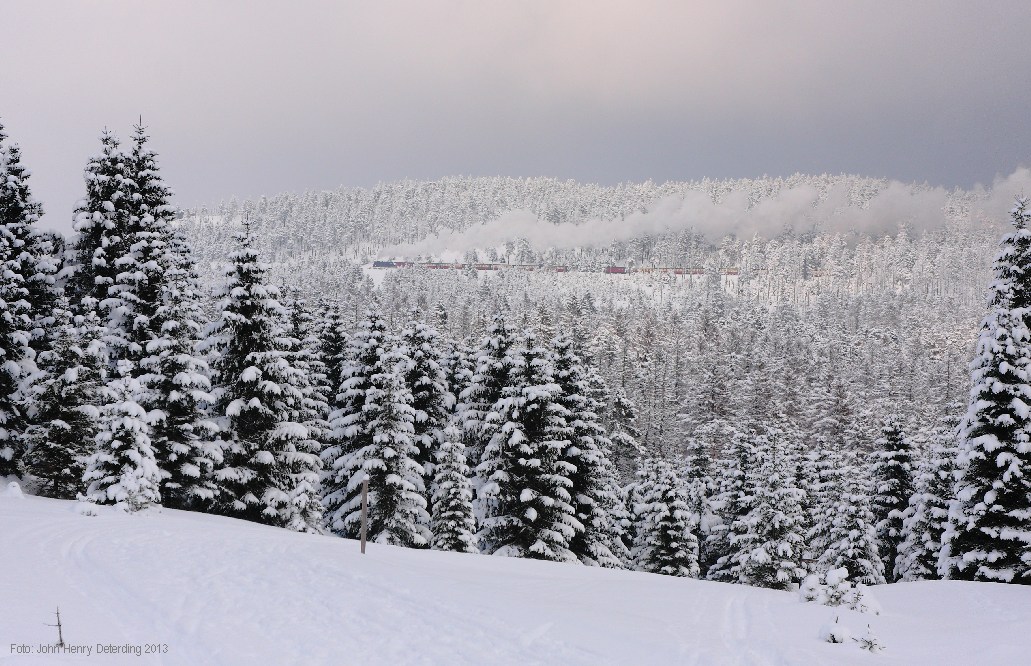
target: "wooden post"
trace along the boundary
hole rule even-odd
[[[362,481],[362,497],[361,530],[361,553],[365,555],[366,547],[367,532],[368,522],[368,476]]]
[[[63,639],[62,627],[60,619],[59,607],[57,607],[56,615],[57,619],[57,623],[52,625],[46,625],[58,628],[59,640],[57,647],[64,648],[65,646]]]

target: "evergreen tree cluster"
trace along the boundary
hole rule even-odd
[[[75,236],[67,246],[33,230],[41,209],[31,198],[17,146],[4,146],[3,161],[4,254],[0,405],[3,414],[2,472],[26,477],[41,494],[113,505],[132,512],[158,506],[217,513],[294,530],[357,536],[361,521],[361,486],[369,487],[369,536],[373,541],[411,547],[500,554],[622,567],[630,560],[623,533],[629,522],[601,414],[610,401],[606,386],[568,335],[539,340],[530,327],[516,331],[500,314],[482,342],[447,340],[417,312],[395,331],[373,310],[360,321],[348,322],[339,303],[326,298],[311,308],[299,293],[282,294],[259,259],[246,221],[229,256],[217,304],[204,301],[190,245],[184,241],[145,128],[138,125],[126,150],[111,130],[101,134],[101,151],[85,168],[86,196],[75,208]],[[638,450],[631,436],[624,432],[618,445]]]
[[[870,584],[941,577],[936,569],[948,507],[953,491],[955,420],[903,430],[895,418],[885,421],[880,438],[871,433],[865,442],[856,432],[855,415],[840,411],[843,406],[830,400],[821,407],[831,411],[819,419],[815,438],[790,428],[779,418],[764,426],[746,422],[734,432],[710,462],[700,465],[705,453],[698,452],[686,462],[684,472],[690,524],[697,526],[700,575],[712,580],[783,589],[802,582],[810,574],[825,575],[831,571],[845,571],[852,583]]]
[[[982,325],[972,369],[972,386],[967,413],[959,420],[954,402],[937,421],[921,423],[889,413],[878,428],[871,427],[869,410],[853,402],[831,376],[817,400],[801,405],[790,391],[772,394],[761,381],[746,389],[744,399],[753,406],[746,418],[730,423],[715,419],[700,427],[686,419],[690,432],[687,467],[693,519],[700,527],[702,573],[710,579],[781,588],[808,572],[821,575],[844,570],[851,582],[865,584],[943,578],[1029,584],[1031,578],[1031,448],[1029,360],[1031,356],[1031,217],[1028,200],[1020,197],[1011,215],[1014,231],[1004,236],[990,291],[990,310]],[[704,451],[717,451],[711,463],[704,461]],[[805,431],[790,424],[809,423]]]
[[[321,521],[319,452],[325,414],[311,339],[295,340],[288,325],[304,315],[290,316],[275,300],[275,289],[263,283],[262,267],[243,239],[232,263],[218,317],[208,318],[191,249],[179,230],[175,210],[144,127],[138,124],[126,150],[112,131],[102,132],[100,153],[88,161],[85,171],[86,195],[76,206],[72,242],[35,230],[41,210],[31,197],[19,150],[0,134],[3,272],[0,343],[0,406],[3,416],[0,474],[20,474],[33,482],[41,494],[115,505],[132,512],[156,506],[224,513],[300,530],[319,531]]]
[[[461,277],[494,313],[456,311],[437,300],[432,323],[426,313],[432,300],[397,294],[403,283],[386,281],[361,317],[354,299],[280,291],[246,218],[238,228],[215,303],[204,298],[196,261],[143,126],[137,125],[127,149],[106,129],[84,173],[87,194],[75,209],[75,236],[69,242],[35,228],[42,210],[32,197],[19,147],[0,135],[0,476],[23,476],[42,495],[114,505],[131,512],[158,506],[226,515],[298,531],[359,536],[363,485],[368,487],[368,535],[372,542],[622,568],[784,589],[813,573],[868,584],[941,577],[1027,583],[1031,578],[1031,272],[1031,233],[1026,199],[1018,202],[995,269],[990,307],[977,344],[969,408],[959,421],[953,395],[925,410],[900,409],[928,370],[911,358],[908,385],[877,380],[857,394],[835,370],[835,355],[854,357],[858,349],[828,346],[826,362],[805,364],[813,350],[798,341],[806,331],[787,309],[737,309],[749,325],[727,326],[733,306],[714,267],[706,273],[694,316],[673,309],[636,323],[617,310],[594,332],[583,323],[598,312],[590,294],[568,301],[561,317],[529,300],[515,307],[474,276]],[[699,338],[680,336],[689,316]]]

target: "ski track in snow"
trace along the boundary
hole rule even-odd
[[[876,658],[879,664],[1021,663],[1031,649],[1026,627],[1031,620],[1031,591],[1021,586],[934,582],[873,587],[886,612],[877,616],[801,603],[795,594],[724,584],[504,558],[408,550],[371,543],[364,558],[353,541],[296,534],[230,519],[171,511],[126,516],[102,508],[96,518],[79,515],[73,502],[0,497],[0,640],[0,663],[275,664],[668,664],[775,666],[790,664],[866,664],[873,657],[852,645],[829,645],[818,640],[818,628],[838,614],[854,635],[862,635],[868,622],[888,649]],[[154,656],[29,656],[9,653],[9,644],[35,644],[54,640],[53,611],[59,604],[68,643],[169,644],[168,654]]]

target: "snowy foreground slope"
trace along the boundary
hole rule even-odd
[[[1031,589],[1020,586],[948,582],[913,583],[873,588],[884,611],[879,617],[799,602],[796,594],[637,573],[471,555],[414,551],[372,544],[363,558],[356,542],[330,537],[312,537],[225,518],[172,511],[130,517],[103,510],[96,518],[79,515],[75,503],[0,493],[0,663],[335,664],[989,664],[1018,664],[1031,662]],[[57,630],[47,626],[59,604],[66,643],[123,646],[166,643],[168,652],[160,656],[43,656],[12,653],[13,646],[53,642]],[[855,636],[864,634],[868,621],[887,650],[876,656],[859,649],[855,643],[835,645],[820,642],[819,631],[836,613]]]

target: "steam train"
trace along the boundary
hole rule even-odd
[[[565,265],[508,264],[504,263],[458,263],[375,260],[371,267],[375,269],[414,268],[463,270],[471,268],[480,271],[513,270],[552,272],[567,272],[571,269]],[[704,275],[706,269],[699,267],[652,267],[648,266],[634,267],[610,265],[600,269],[600,273],[621,275],[632,273],[654,273],[678,275]],[[718,271],[724,275],[738,275],[739,269],[735,267],[728,267]]]
[[[552,265],[518,264],[492,263],[464,263],[460,262],[452,263],[430,262],[393,261],[377,260],[372,263],[372,268],[411,268],[444,269],[455,269],[460,270],[472,267],[476,270],[490,271],[511,269],[532,271],[537,270],[553,272],[568,272],[568,266]]]

